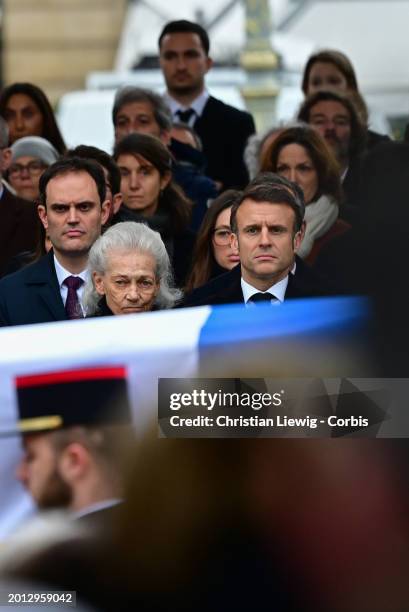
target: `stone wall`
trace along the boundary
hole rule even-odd
[[[92,70],[112,70],[126,11],[127,0],[4,0],[3,25],[3,77],[5,85],[17,81],[30,81],[42,87],[54,103],[64,92],[83,88],[86,74]]]

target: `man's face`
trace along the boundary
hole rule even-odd
[[[97,186],[92,177],[85,171],[71,172],[56,176],[49,181],[46,191],[46,206],[38,206],[40,218],[49,237],[56,253],[68,257],[85,256],[101,232],[101,226],[107,221],[109,213],[109,201],[105,201],[101,206]]]
[[[309,123],[319,131],[333,150],[335,155],[340,162],[347,160],[349,156],[351,133],[351,120],[349,112],[342,104],[336,101],[320,101],[311,108],[309,116]]]
[[[248,199],[243,202],[238,209],[236,217],[237,233],[232,235],[232,245],[239,250],[243,279],[259,290],[264,291],[286,276],[293,266],[295,252],[300,245],[302,238],[301,232],[294,233],[295,213],[288,204],[274,204],[267,202],[258,202]]]
[[[149,102],[141,101],[136,102],[131,102],[121,107],[118,112],[115,121],[115,142],[117,143],[126,136],[132,133],[142,133],[151,135],[162,138],[162,131],[155,117],[152,106]]]
[[[173,33],[165,35],[161,42],[160,53],[160,63],[169,93],[176,97],[179,95],[199,95],[202,91],[204,87],[204,79],[205,75],[212,66],[212,61],[206,54],[202,46],[200,38],[196,33]]]
[[[18,479],[23,485],[31,496],[36,504],[40,509],[63,508],[69,506],[72,496],[72,491],[68,484],[62,478],[59,471],[59,456],[52,443],[52,434],[48,433],[39,433],[41,434],[24,435],[23,442],[24,456],[19,465],[16,474]]]

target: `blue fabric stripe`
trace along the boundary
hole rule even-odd
[[[369,302],[365,298],[357,297],[327,298],[291,300],[280,306],[261,305],[251,308],[246,308],[242,305],[230,305],[213,307],[210,315],[201,331],[199,339],[199,349],[212,346],[229,344],[278,338],[306,336],[312,334],[316,336],[335,336],[340,333],[351,332],[362,327],[369,318]]]

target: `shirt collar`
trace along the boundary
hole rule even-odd
[[[77,276],[81,278],[85,283],[88,278],[88,270],[86,269],[77,274],[73,274],[65,269],[58,261],[58,260],[54,252],[54,263],[57,277],[60,288],[62,287],[65,280],[67,278],[70,276]]]
[[[281,304],[285,298],[285,293],[287,288],[288,282],[288,275],[272,286],[265,291],[271,293]],[[245,303],[247,304],[249,299],[255,294],[260,292],[260,290],[254,287],[241,278],[241,286]]]
[[[82,509],[76,512],[72,513],[71,518],[73,519],[77,519],[92,513],[112,507],[122,503],[122,499],[117,498],[108,499],[100,502],[97,502]]]
[[[164,98],[170,109],[174,118],[178,110],[186,110],[189,108],[193,109],[199,118],[202,114],[205,106],[209,97],[209,93],[205,88],[200,95],[187,106],[181,104],[176,100],[170,96],[168,92],[164,94]]]

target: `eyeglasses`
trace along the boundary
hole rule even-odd
[[[20,175],[26,170],[30,176],[34,177],[40,175],[44,171],[47,166],[41,161],[32,161],[25,165],[16,163],[11,165],[9,168],[9,176],[15,176]]]
[[[230,244],[230,239],[232,234],[231,230],[225,229],[219,228],[221,229],[215,229],[213,233],[213,239],[215,244],[219,246],[225,246]]]

